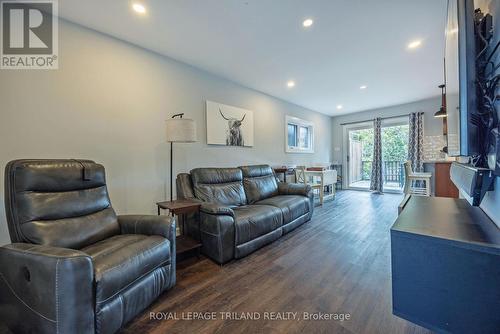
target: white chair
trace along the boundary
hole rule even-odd
[[[431,196],[431,189],[430,180],[432,176],[432,173],[425,173],[413,172],[410,161],[404,162],[405,174],[405,181],[404,192],[405,194],[425,196]],[[424,185],[423,187],[415,186],[416,181],[422,181],[417,183],[423,183]]]
[[[323,193],[323,188],[321,184],[322,183],[310,182],[308,179],[305,172],[307,167],[303,166],[297,166],[295,169],[296,182],[299,183],[307,184],[311,186],[313,190],[313,192],[316,191],[318,192],[320,200],[320,204],[322,205]]]

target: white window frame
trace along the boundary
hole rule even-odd
[[[286,115],[285,122],[285,149],[286,153],[314,153],[314,139],[315,135],[314,130],[314,123],[310,121],[305,120],[292,116]],[[288,126],[290,123],[299,127],[305,127],[309,128],[309,136],[310,134],[309,143],[309,147],[303,148],[296,146],[290,146],[288,142]]]

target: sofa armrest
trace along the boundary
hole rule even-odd
[[[0,318],[6,322],[9,329],[14,332],[61,333],[72,333],[77,327],[80,332],[90,333],[95,331],[94,309],[95,305],[93,288],[94,284],[94,273],[92,259],[86,254],[78,250],[23,243],[17,243],[0,247]]]
[[[203,202],[201,206],[200,211],[200,234],[202,242],[202,252],[213,260],[220,264],[222,264],[227,262],[234,258],[235,240],[235,230],[234,211],[229,207],[216,203]]]
[[[202,252],[213,260],[220,264],[222,264],[227,262],[234,258],[235,240],[235,225],[234,216],[223,214],[214,214],[206,213],[202,211],[200,217],[200,233],[202,241]]]
[[[118,221],[120,228],[122,234],[132,234],[155,235],[163,236],[171,241],[175,241],[176,221],[174,217],[162,215],[118,215]]]
[[[217,203],[207,202],[203,202],[201,206],[200,211],[204,213],[215,215],[226,215],[234,217],[234,211],[229,207]]]
[[[278,191],[280,195],[300,195],[304,196],[309,197],[312,195],[312,187],[309,185],[302,184],[298,183],[285,183],[281,182],[279,183],[278,184]]]

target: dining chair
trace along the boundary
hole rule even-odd
[[[319,196],[319,200],[321,205],[323,204],[323,187],[322,183],[314,182],[314,180],[310,181],[308,176],[306,174],[306,167],[304,166],[297,166],[295,170],[296,182],[310,185],[314,191],[312,192],[317,191],[317,192]]]

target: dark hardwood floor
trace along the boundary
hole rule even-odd
[[[397,207],[402,195],[375,195],[368,192],[340,191],[336,199],[316,208],[312,220],[279,240],[240,260],[232,262],[221,267],[205,258],[181,263],[177,272],[177,284],[124,329],[123,333],[331,333],[430,333],[426,330],[391,314],[390,240],[389,229],[397,216]],[[341,313],[350,315],[350,320],[302,320],[303,312]],[[236,312],[239,316],[243,312],[259,312],[260,320],[223,320],[220,312]],[[299,320],[274,320],[264,319],[264,312],[298,312]],[[188,312],[216,312],[216,320],[187,320],[183,318],[194,314]],[[164,312],[163,315],[177,316],[180,320],[150,320],[150,312]]]

